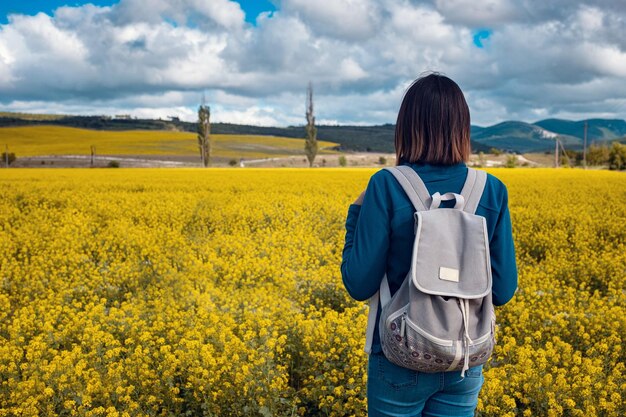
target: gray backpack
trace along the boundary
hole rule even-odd
[[[429,195],[426,187],[415,171],[409,166],[386,167],[399,182],[415,207],[415,237],[410,270],[398,291],[391,298],[386,274],[383,278],[379,291],[371,298],[365,350],[370,353],[379,300],[382,308],[379,323],[380,340],[384,355],[392,362],[400,366],[424,372],[461,371],[463,377],[467,368],[485,363],[491,355],[495,342],[495,315],[492,302],[492,282],[488,236],[485,218],[474,214],[486,183],[486,173],[469,168],[467,178],[460,195],[453,193]],[[441,201],[455,199],[455,208],[439,208]]]

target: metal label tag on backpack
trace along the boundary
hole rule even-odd
[[[440,267],[439,270],[439,279],[447,281],[455,282],[459,282],[459,270],[457,269],[444,267]]]

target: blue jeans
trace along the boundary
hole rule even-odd
[[[412,370],[398,366],[388,361],[383,353],[370,355],[368,363],[368,380],[367,385],[368,413],[369,417],[416,417],[473,416],[478,400],[478,396],[484,381],[482,373],[482,365],[471,368],[465,372],[465,378],[460,377],[461,372],[450,372],[426,373]]]

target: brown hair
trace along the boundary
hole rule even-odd
[[[436,73],[432,73],[415,80],[405,93],[398,115],[395,131],[395,144],[397,165],[407,162],[412,163],[416,162],[443,165],[450,165],[467,161],[471,153],[470,134],[470,115],[468,106],[461,90],[457,84],[448,77]]]

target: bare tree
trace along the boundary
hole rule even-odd
[[[90,148],[91,154],[90,167],[94,168],[94,163],[96,151],[96,147],[93,145],[91,145]]]
[[[309,82],[307,90],[307,103],[306,114],[307,124],[305,127],[306,132],[305,147],[305,152],[311,168],[318,151],[318,142],[316,137],[317,131],[315,124],[315,119],[313,107],[313,93],[312,84]]]
[[[210,160],[211,149],[210,128],[210,107],[205,104],[204,96],[202,102],[199,108],[198,113],[198,143],[201,156],[201,160],[204,167],[208,167]]]

